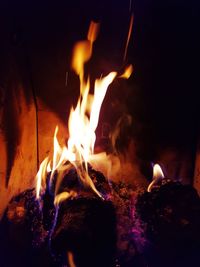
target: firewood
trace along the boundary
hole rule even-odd
[[[152,267],[159,266],[183,267],[190,266],[199,266],[198,261],[200,250],[200,236],[199,232],[200,222],[200,199],[195,189],[191,186],[182,184],[178,182],[173,182],[168,179],[164,179],[159,187],[154,188],[151,192],[145,192],[138,196],[136,206],[137,213],[143,225],[147,242],[144,252],[148,260],[148,266]]]

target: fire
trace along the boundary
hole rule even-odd
[[[76,192],[72,190],[69,192],[63,192],[59,194],[57,194],[54,200],[54,205],[57,206],[63,201],[67,199],[72,197],[76,197],[77,196],[77,192]]]
[[[47,159],[46,157],[40,165],[39,170],[36,176],[36,196],[39,200],[40,195],[41,187],[42,189],[42,184],[44,181],[46,177],[47,170],[48,160],[48,156]],[[43,187],[45,187],[44,184]]]
[[[123,61],[124,60],[125,62],[126,58],[127,52],[130,39],[133,27],[133,23],[134,17],[132,13],[130,20],[129,29],[126,43],[124,55]]]
[[[75,263],[74,262],[74,257],[72,252],[68,252],[67,255],[68,257],[69,267],[76,267]]]
[[[153,179],[151,183],[149,185],[147,189],[148,193],[149,191],[150,193],[153,186],[154,185],[159,181],[163,179],[164,178],[164,174],[159,164],[155,164],[153,168]]]
[[[131,75],[133,71],[133,66],[131,64],[125,69],[124,73],[119,77],[122,78],[129,79],[129,78]]]
[[[63,177],[64,172],[72,165],[76,168],[79,177],[84,186],[89,188],[101,198],[103,198],[96,188],[88,172],[88,163],[92,160],[94,153],[94,149],[96,138],[95,132],[98,125],[99,117],[102,104],[109,86],[117,76],[117,72],[111,72],[105,76],[95,80],[94,87],[94,94],[90,94],[90,77],[85,78],[84,65],[92,57],[93,44],[97,37],[99,28],[99,24],[92,22],[90,25],[87,37],[87,40],[78,42],[74,47],[72,61],[72,68],[79,77],[80,83],[80,95],[76,107],[72,107],[70,113],[68,123],[69,136],[67,145],[61,146],[59,143],[57,136],[59,128],[56,126],[54,137],[54,149],[52,162],[47,158],[42,162],[37,175],[36,197],[39,198],[44,185],[42,181],[44,180],[47,173],[51,171],[50,180],[50,185],[51,187],[55,172],[59,173],[56,180],[54,205],[58,205],[62,201],[68,198],[76,196],[75,192],[64,192],[61,194],[57,195],[58,189]],[[120,77],[125,78],[129,78],[132,71],[132,66],[130,65]]]
[[[164,175],[162,170],[159,164],[155,164],[153,168],[153,178],[155,179],[159,179],[162,178],[160,179],[164,178]]]

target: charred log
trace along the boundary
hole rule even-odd
[[[146,192],[138,196],[136,207],[137,213],[143,224],[143,229],[145,229],[145,234],[148,242],[144,252],[147,258],[148,266],[152,267],[169,266],[176,267],[199,266],[200,240],[199,228],[200,226],[200,199],[195,189],[188,185],[183,185],[177,182],[174,182],[164,179],[160,187],[154,188],[150,193]]]
[[[19,267],[24,267],[47,266],[52,267],[56,266],[52,259],[47,247],[48,233],[48,229],[45,229],[43,221],[43,213],[39,204],[35,199],[35,190],[27,190],[12,199],[9,204],[5,212],[0,224],[0,249],[1,267],[10,267],[14,266]],[[49,210],[49,221],[51,217],[52,210]]]
[[[57,222],[56,226],[51,238],[52,251],[63,258],[69,251],[73,254],[76,267],[86,266],[90,267],[94,266],[98,267],[103,266],[108,267],[113,266],[114,262],[116,242],[116,234],[115,227],[116,223],[114,207],[110,201],[102,201],[101,199],[93,198],[81,198],[73,200],[69,200],[61,204],[59,211]]]
[[[25,191],[12,199],[9,204],[0,223],[1,266],[10,267],[16,266],[25,267],[46,266],[51,267],[62,266],[68,263],[68,252],[73,253],[75,263],[77,267],[88,266],[113,266],[116,252],[116,218],[115,209],[111,201],[101,199],[92,191],[80,184],[80,180],[75,170],[72,167],[69,172],[65,175],[58,192],[75,190],[79,193],[75,199],[68,199],[63,202],[56,208],[54,205],[54,197],[51,190],[47,187],[41,201],[36,200],[35,189]],[[104,195],[109,194],[110,188],[104,176],[90,167],[90,175],[97,189]]]

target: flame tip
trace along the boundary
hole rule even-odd
[[[158,163],[154,163],[156,164],[153,164],[153,179],[152,181],[149,185],[147,189],[148,192],[152,192],[151,191],[154,185],[162,179],[165,178],[164,174],[161,167]]]

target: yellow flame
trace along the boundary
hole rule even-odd
[[[36,198],[39,199],[40,195],[40,191],[43,189],[42,186],[43,181],[45,181],[47,172],[48,158],[47,156],[42,162],[40,165],[39,170],[36,176]]]
[[[48,162],[47,169],[47,173],[50,173],[51,171],[51,166],[50,162]]]
[[[72,68],[79,77],[80,81],[80,92],[82,96],[82,94],[85,86],[84,75],[84,64],[91,58],[92,54],[93,47],[93,43],[96,39],[98,34],[99,28],[99,24],[97,23],[91,22],[88,33],[87,40],[81,41],[76,43],[76,44],[74,47],[72,59],[72,65],[71,63]]]
[[[105,76],[95,80],[94,87],[94,94],[90,94],[90,77],[85,78],[84,69],[84,64],[91,58],[93,47],[93,42],[96,40],[99,29],[99,24],[92,22],[90,25],[87,37],[87,40],[78,42],[74,47],[72,61],[72,68],[79,77],[80,83],[80,95],[75,108],[72,107],[70,113],[68,123],[69,136],[67,145],[62,146],[59,144],[57,136],[59,128],[56,125],[53,141],[54,145],[53,158],[50,162],[47,158],[42,164],[37,176],[38,179],[37,184],[37,197],[39,197],[43,178],[47,173],[51,172],[50,182],[52,182],[55,172],[58,171],[55,189],[55,195],[56,195],[54,203],[57,205],[62,201],[74,195],[74,192],[65,192],[57,195],[57,193],[65,172],[69,168],[69,164],[67,167],[67,162],[72,164],[76,169],[79,177],[84,186],[88,187],[101,198],[103,198],[96,188],[88,172],[88,164],[94,153],[94,149],[96,138],[95,132],[98,125],[99,117],[102,104],[109,86],[117,76],[117,72],[111,72]],[[130,65],[122,76],[122,78],[128,78],[132,71],[132,66]]]
[[[159,164],[155,164],[153,168],[153,177],[154,181],[156,179],[164,178],[164,174]]]
[[[60,168],[60,166],[66,162],[67,161],[75,161],[75,156],[72,152],[71,154],[66,147],[61,147],[58,141],[57,136],[57,135],[59,128],[60,127],[56,126],[54,136],[54,148],[53,157],[52,170],[49,163],[47,166],[49,170],[50,168],[51,170],[51,179],[50,177],[51,181],[53,177],[55,171]]]
[[[148,192],[151,192],[152,189],[155,184],[159,181],[164,178],[164,174],[159,164],[155,164],[153,168],[153,179],[151,183],[149,185],[147,189]]]
[[[125,70],[123,74],[120,76],[118,77],[120,78],[129,79],[133,71],[133,66],[130,64]]]
[[[76,192],[72,190],[70,192],[66,192],[66,191],[59,194],[55,196],[54,201],[54,205],[57,206],[62,202],[67,199],[76,197],[77,196],[77,192]]]
[[[82,181],[88,186],[99,196],[101,196],[99,192],[96,189],[87,171],[87,164],[91,155],[93,154],[96,137],[95,131],[97,127],[99,118],[100,110],[103,101],[107,90],[109,85],[113,81],[117,74],[116,72],[112,72],[105,77],[101,79],[97,79],[95,82],[94,97],[88,94],[89,90],[89,83],[85,83],[86,87],[82,89],[84,90],[82,100],[80,98],[76,107],[75,110],[72,108],[69,119],[69,123],[68,127],[69,129],[69,133],[68,148],[69,154],[75,154],[76,162],[70,161],[76,168]],[[88,96],[90,96],[90,105],[92,102],[91,109],[87,106],[88,100],[87,102]],[[90,111],[89,118],[87,114],[89,109]],[[80,164],[83,166],[80,168]],[[79,165],[76,164],[78,161]]]

